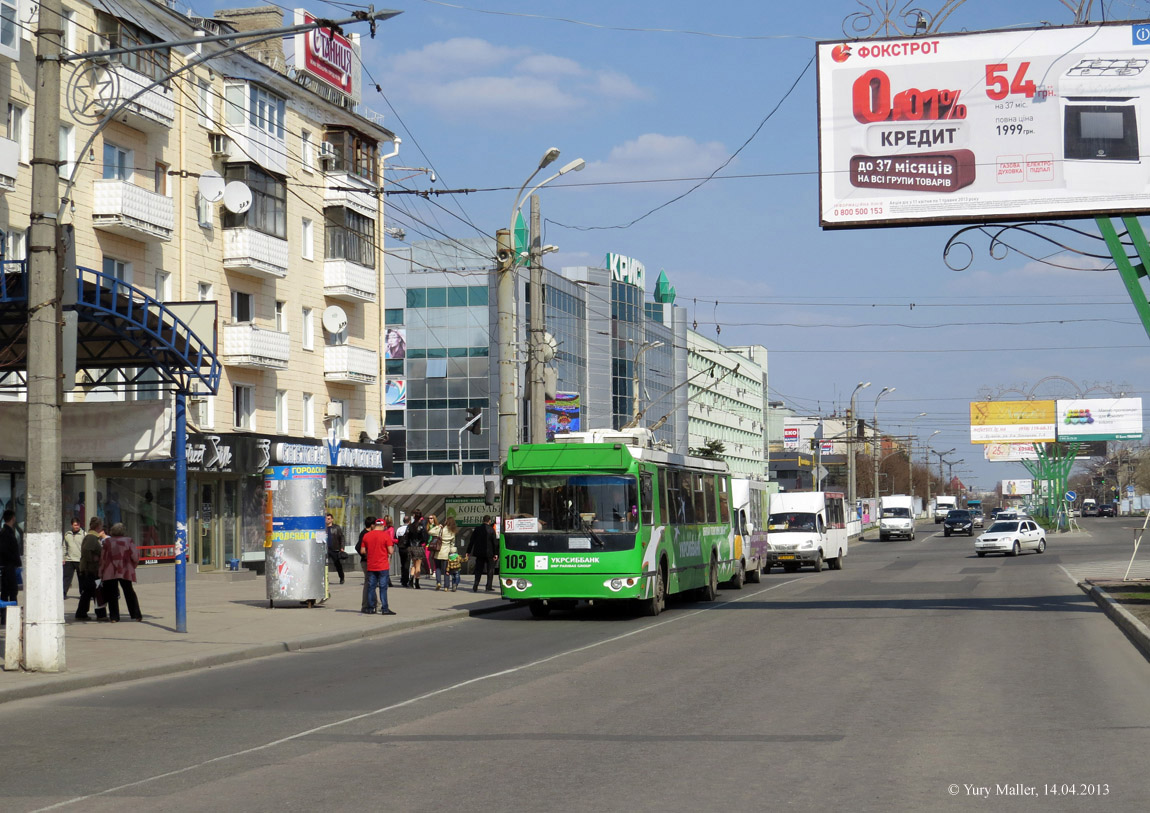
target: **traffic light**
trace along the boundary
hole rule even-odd
[[[483,410],[479,407],[466,407],[467,419],[470,423],[468,428],[471,433],[477,435],[481,434],[481,421],[480,417]]]
[[[865,428],[865,419],[858,419],[856,426],[856,438],[859,440],[865,440],[866,435]]]

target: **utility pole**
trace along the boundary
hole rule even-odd
[[[543,358],[545,333],[545,305],[544,301],[539,194],[532,194],[530,198],[529,286],[529,296],[531,307],[529,317],[529,330],[530,334],[527,373],[529,396],[529,437],[531,443],[546,443],[545,387]]]
[[[42,0],[37,27],[37,53],[28,274],[27,383],[27,448],[24,582],[25,586],[24,667],[32,671],[57,672],[65,669],[61,536],[61,413],[62,391],[60,345],[63,276],[60,260],[57,212],[60,207],[59,185],[60,65],[63,14],[60,0]]]
[[[509,229],[499,229],[496,234],[498,267],[497,289],[499,385],[498,414],[499,460],[506,461],[511,446],[518,443],[518,434],[516,400],[517,381],[515,357],[515,261],[512,235]]]

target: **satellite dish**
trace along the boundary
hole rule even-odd
[[[212,203],[217,203],[224,197],[225,191],[225,181],[221,175],[213,170],[210,170],[201,174],[198,184],[198,190],[201,196],[206,200]]]
[[[247,211],[252,203],[252,194],[250,189],[243,183],[239,181],[232,181],[225,186],[223,193],[223,202],[226,209],[230,212],[237,214],[241,214]]]
[[[341,307],[333,305],[326,308],[323,313],[322,318],[322,324],[324,329],[331,334],[339,334],[345,331],[348,325],[348,319],[346,314]]]
[[[555,338],[549,333],[545,333],[539,345],[538,351],[541,363],[549,363],[557,356],[558,344]]]

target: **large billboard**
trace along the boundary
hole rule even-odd
[[[1055,440],[1055,401],[1050,400],[1034,401],[1008,401],[970,402],[971,444],[991,443],[1018,443],[1051,442]]]
[[[856,227],[931,222],[981,222],[1150,211],[1150,23],[1114,24],[943,35],[903,39],[824,42],[817,45],[820,154],[820,222],[825,227]]]
[[[1059,441],[1137,440],[1142,438],[1142,398],[1114,398],[1105,399],[1061,400],[1057,402],[1057,433]]]
[[[1001,492],[1004,497],[1011,496],[1028,496],[1034,494],[1033,480],[1029,479],[1012,479],[1001,481]]]
[[[359,38],[356,34],[346,37],[327,28],[317,28],[295,34],[294,51],[295,67],[357,102],[361,99],[360,78],[361,64]],[[294,20],[296,25],[314,22],[320,18],[303,9],[294,9]]]

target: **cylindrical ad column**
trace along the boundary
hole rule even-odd
[[[327,563],[327,534],[325,529],[326,489],[326,466],[320,465],[271,466],[265,469],[265,569],[269,606],[274,606],[274,601],[299,601],[311,604],[325,599],[325,574]]]

